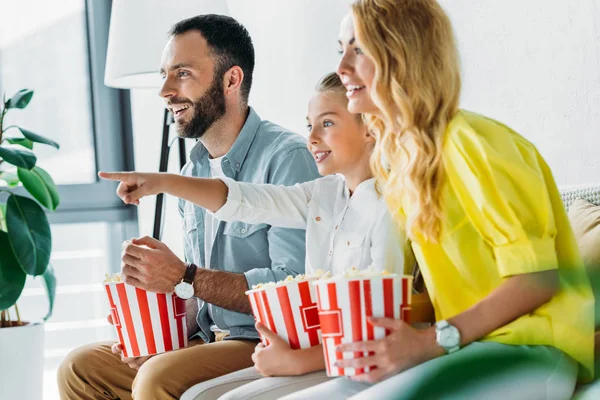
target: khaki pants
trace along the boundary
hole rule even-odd
[[[119,356],[111,352],[112,342],[101,342],[80,347],[71,352],[60,365],[57,376],[61,400],[102,399],[132,399],[143,400],[166,399],[177,399],[191,386],[253,365],[251,356],[258,341],[248,340],[230,340],[204,344],[192,345],[184,349],[156,355],[145,362],[137,372],[122,362]]]

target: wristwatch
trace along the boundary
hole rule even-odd
[[[190,298],[194,295],[194,291],[193,284],[197,268],[199,267],[192,263],[188,263],[186,271],[184,276],[181,282],[176,285],[174,289],[175,294],[181,299],[186,300]]]
[[[435,324],[436,334],[436,338],[437,344],[445,350],[448,355],[460,349],[460,333],[457,328],[452,325],[445,320],[441,320]]]

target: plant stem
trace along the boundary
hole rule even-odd
[[[11,125],[2,130],[2,134],[6,132],[10,129],[15,128],[19,129],[20,128],[16,125]],[[4,142],[10,138],[5,138],[7,137],[2,138],[2,136],[0,133],[0,144]]]
[[[8,327],[12,327],[11,319],[9,309],[6,309],[5,312],[7,316],[7,321]]]
[[[18,306],[15,302],[14,307],[16,312],[17,318],[17,326],[21,326],[22,325],[19,311]]]
[[[1,310],[3,311],[0,311],[0,328],[4,328],[5,326],[5,310]]]
[[[4,107],[0,113],[0,143],[2,140],[2,136],[4,131],[3,126],[4,117],[7,112],[7,110],[5,106]]]

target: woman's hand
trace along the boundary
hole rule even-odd
[[[255,351],[252,356],[256,369],[264,376],[276,376],[297,375],[299,374],[295,367],[298,364],[292,360],[296,351],[290,348],[287,342],[257,321],[256,328],[260,334],[268,340],[270,344],[267,347],[260,343],[256,346]]]
[[[139,200],[144,197],[157,194],[162,192],[161,187],[162,180],[166,174],[156,173],[121,172],[99,172],[98,174],[101,178],[109,180],[120,181],[120,183],[117,189],[117,195],[121,198],[124,203],[139,205]]]
[[[374,326],[392,330],[391,334],[383,339],[374,341],[344,344],[337,347],[337,352],[374,352],[374,354],[363,358],[338,360],[336,366],[342,368],[363,368],[369,366],[376,366],[367,373],[350,377],[354,381],[373,383],[380,381],[405,370],[445,354],[444,350],[436,344],[435,327],[424,330],[417,330],[403,321],[386,318],[369,318],[367,322]]]

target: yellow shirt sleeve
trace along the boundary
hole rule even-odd
[[[503,125],[479,116],[473,122],[463,118],[449,126],[444,147],[444,161],[447,177],[468,218],[478,232],[493,249],[500,275],[504,277],[559,268],[554,241],[556,229],[550,198],[540,163],[540,158],[534,146]]]

